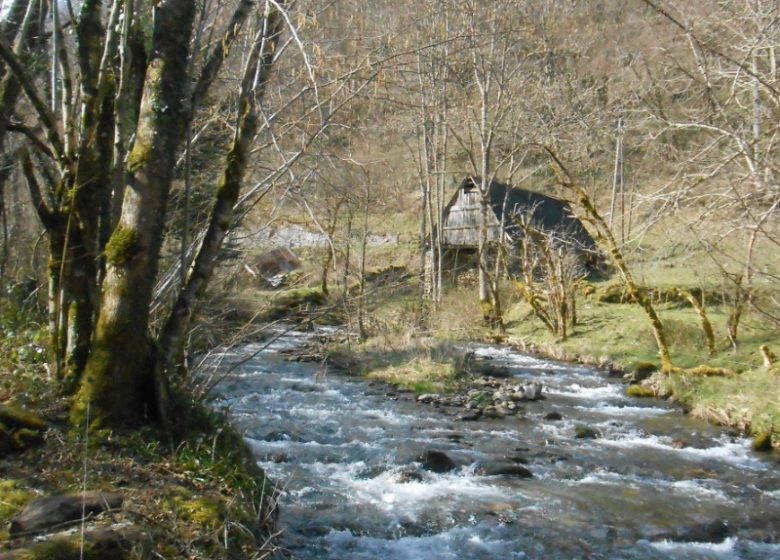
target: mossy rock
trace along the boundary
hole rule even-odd
[[[592,284],[586,282],[586,283],[582,284],[580,291],[581,294],[586,297],[590,296],[596,293],[596,287]]]
[[[752,444],[752,450],[759,452],[768,452],[772,450],[772,430],[767,430],[760,433],[754,437]]]
[[[601,433],[597,429],[584,425],[577,425],[575,428],[575,437],[578,439],[597,439],[601,437]]]
[[[0,554],[0,560],[104,560],[108,559],[117,560],[145,559],[149,558],[151,550],[151,540],[147,534],[132,527],[123,527],[119,529],[100,529],[89,531],[84,534],[83,552],[79,536],[71,537],[58,537],[42,542],[34,544],[26,548],[13,550]]]
[[[326,303],[327,297],[320,288],[297,288],[282,293],[273,298],[270,304],[270,308],[262,314],[262,320],[277,320],[281,318],[299,313],[313,307],[318,307]]]
[[[717,368],[703,365],[692,368],[683,370],[683,374],[686,375],[696,377],[733,377],[737,375],[733,370],[722,368]]]
[[[648,376],[656,371],[658,371],[659,367],[658,365],[652,362],[644,361],[634,363],[631,370],[635,375],[640,376]]]
[[[220,499],[206,496],[208,497],[199,497],[180,502],[177,506],[178,511],[182,518],[205,529],[212,530],[219,528],[224,522],[226,510],[224,502]]]
[[[652,398],[656,396],[654,391],[651,388],[640,385],[635,384],[629,386],[626,391],[626,395],[630,397],[637,398]]]
[[[20,511],[29,502],[36,497],[35,493],[18,482],[10,479],[2,479],[0,482],[0,525],[5,527],[8,521]]]
[[[632,301],[632,299],[623,285],[616,284],[612,284],[602,289],[597,295],[597,299],[600,303],[617,304],[627,303]]]

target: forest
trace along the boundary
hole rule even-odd
[[[780,558],[778,453],[780,446],[780,81],[780,5],[774,0],[121,0],[3,0],[0,4],[0,559],[57,558],[633,558]]]

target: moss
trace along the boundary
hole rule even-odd
[[[127,167],[128,172],[134,173],[140,169],[150,157],[151,150],[149,145],[137,140],[134,145],[132,150],[128,156]]]
[[[655,393],[653,389],[640,385],[630,385],[626,391],[626,395],[630,397],[637,398],[650,398],[655,397]]]
[[[731,377],[736,376],[736,372],[732,370],[724,368],[719,368],[703,365],[684,370],[685,375],[700,377]]]
[[[112,234],[106,246],[105,251],[106,259],[109,264],[116,266],[122,266],[128,264],[132,258],[140,252],[141,246],[139,236],[135,230],[119,225]]]
[[[223,524],[225,515],[225,504],[219,499],[212,497],[200,497],[182,501],[177,504],[177,510],[182,518],[199,526],[205,529],[212,530],[216,529]]]
[[[79,544],[74,541],[60,538],[45,542],[24,550],[20,551],[15,554],[15,558],[19,560],[38,560],[51,559],[66,560],[79,558],[80,554],[80,549]],[[85,542],[84,558],[95,558],[89,547]]]
[[[644,377],[657,371],[658,367],[655,363],[647,361],[640,361],[633,364],[631,371],[640,377]]]
[[[62,537],[32,545],[28,548],[14,551],[13,560],[103,560],[110,558],[117,560],[122,560],[131,556],[120,543],[110,539],[99,540],[92,542],[89,538],[85,539],[82,552],[81,541],[77,538],[70,539]]]
[[[305,287],[303,288],[291,289],[276,296],[270,303],[270,308],[262,314],[261,320],[276,320],[299,313],[304,312],[310,308],[323,305],[328,299],[320,287],[312,288]]]
[[[31,412],[17,408],[11,407],[4,405],[0,405],[0,422],[10,427],[15,427],[26,428],[36,430],[45,430],[47,426],[46,422],[37,415]]]
[[[752,448],[754,451],[763,452],[772,451],[772,430],[768,430],[760,433],[755,436],[752,443]]]
[[[575,437],[578,439],[596,439],[602,436],[600,432],[594,428],[588,426],[582,425],[577,425],[575,428]]]
[[[17,430],[12,434],[12,438],[15,444],[18,449],[26,449],[43,442],[43,434],[38,431],[25,428]]]
[[[35,495],[32,491],[24,487],[18,482],[14,480],[4,479],[0,479],[0,525],[3,525],[21,510]]]

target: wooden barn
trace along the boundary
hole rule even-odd
[[[521,217],[529,216],[536,228],[558,236],[562,244],[581,256],[585,262],[589,263],[595,260],[598,253],[595,241],[576,217],[566,202],[543,194],[493,181],[488,190],[487,236],[490,243],[500,239],[511,242],[523,234],[519,223]],[[481,180],[477,177],[468,177],[462,182],[445,207],[442,215],[441,230],[443,245],[448,254],[449,266],[459,268],[469,265],[468,260],[477,252],[480,232],[480,202],[482,195],[478,186]]]

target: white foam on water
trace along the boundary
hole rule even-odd
[[[555,371],[590,372],[589,377],[593,377],[593,373],[583,368],[569,364],[556,362],[523,354],[508,348],[503,348],[491,346],[481,346],[475,345],[470,348],[477,356],[488,358],[498,359],[515,367],[520,368],[524,368],[541,369]]]
[[[722,491],[708,486],[706,480],[694,479],[670,482],[674,492],[682,492],[696,497],[712,499],[727,502],[731,502],[731,498]]]
[[[422,413],[414,415],[398,413],[391,410],[375,408],[371,409],[350,410],[349,414],[353,416],[360,416],[370,420],[379,421],[386,425],[407,427],[422,424],[426,426],[430,426],[447,422],[447,418],[440,415],[426,415]],[[334,411],[335,414],[343,416],[345,410]]]
[[[367,479],[358,476],[363,467],[356,468],[333,469],[330,475],[331,480],[337,482],[337,486],[345,488],[345,498],[356,504],[369,503],[388,513],[414,519],[418,512],[434,507],[439,508],[445,500],[449,509],[456,507],[456,503],[472,504],[476,502],[490,503],[498,501],[505,502],[510,498],[507,494],[507,489],[490,484],[488,480],[474,477],[463,477],[459,471],[441,475],[426,472],[424,481],[399,482],[399,473],[395,471],[387,471],[373,478]],[[512,498],[521,498],[520,494],[516,493]]]
[[[515,549],[516,543],[481,536],[469,528],[456,528],[438,534],[415,537],[403,537],[396,539],[354,536],[350,531],[333,531],[325,538],[328,549],[328,558],[343,560],[460,560],[464,558],[502,558],[508,560],[520,560],[528,557],[525,553]]]
[[[616,439],[598,439],[593,441],[597,444],[627,449],[639,447],[647,447],[670,453],[682,455],[694,460],[714,460],[726,462],[746,468],[759,469],[764,468],[764,464],[750,453],[750,441],[743,439],[732,441],[721,440],[719,445],[705,448],[685,447],[673,447],[671,437],[661,437],[653,435],[645,435],[632,433]]]
[[[655,417],[670,414],[676,411],[671,409],[655,407],[622,406],[612,405],[602,401],[593,406],[576,406],[572,408],[584,411],[610,415],[611,416],[626,416],[634,418],[639,417]]]
[[[622,386],[615,384],[610,384],[591,387],[581,385],[577,383],[567,385],[565,389],[549,387],[545,387],[545,392],[551,395],[581,399],[596,400],[607,398],[626,398],[622,391]]]
[[[639,488],[643,486],[648,486],[673,495],[684,494],[695,500],[707,499],[731,503],[731,499],[722,491],[709,486],[715,482],[709,480],[691,479],[675,481],[647,478],[635,475],[622,474],[611,471],[601,471],[591,472],[579,480],[566,481],[573,485],[600,485]]]
[[[688,542],[680,542],[667,540],[650,543],[652,547],[664,552],[673,553],[684,552],[706,554],[711,553],[723,557],[730,557],[735,551],[739,539],[731,537],[720,543]]]

